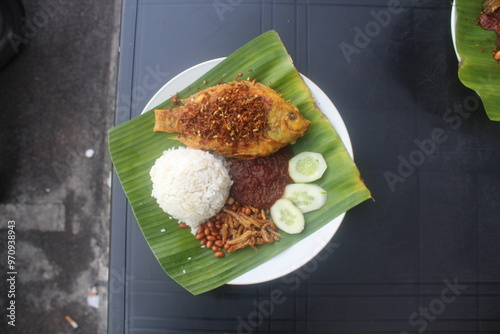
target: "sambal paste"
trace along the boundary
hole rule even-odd
[[[288,162],[293,155],[291,148],[287,146],[271,155],[248,160],[237,160],[232,163],[230,169],[230,173],[233,184],[230,191],[230,196],[234,198],[238,203],[255,207],[261,209],[268,209],[282,196],[286,185],[294,182],[288,175]]]

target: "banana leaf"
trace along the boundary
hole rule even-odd
[[[500,121],[500,67],[497,61],[493,57],[491,52],[495,47],[496,33],[485,30],[477,24],[477,20],[482,10],[482,5],[485,0],[456,0],[455,4],[457,13],[456,32],[455,40],[458,54],[461,59],[458,72],[459,78],[464,85],[476,91],[482,101],[488,117],[492,120],[496,121]]]
[[[279,91],[285,99],[292,101],[311,122],[309,131],[293,145],[294,153],[312,150],[323,154],[329,166],[327,172],[317,183],[328,191],[328,203],[320,210],[306,214],[306,228],[300,235],[283,235],[279,241],[272,244],[261,245],[258,252],[250,248],[227,254],[224,258],[215,258],[211,250],[203,249],[188,229],[180,229],[177,222],[161,210],[151,194],[152,186],[149,173],[151,167],[164,150],[182,145],[177,141],[168,139],[172,134],[153,132],[154,114],[152,109],[109,130],[109,149],[115,169],[143,234],[158,261],[168,275],[194,295],[206,292],[227,283],[270,259],[311,234],[343,213],[372,196],[362,181],[358,170],[340,138],[325,116],[317,109],[310,91],[293,65],[285,48],[276,32],[268,31],[241,47],[188,87],[177,94],[181,98],[185,98],[202,89],[219,83],[226,78],[237,78],[240,72]],[[169,98],[156,108],[168,108],[174,106]]]

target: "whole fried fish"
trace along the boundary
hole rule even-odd
[[[307,131],[310,121],[303,117],[297,107],[284,99],[275,91],[267,86],[254,81],[235,81],[217,85],[194,94],[188,98],[180,101],[184,104],[171,109],[164,110],[156,109],[154,131],[173,132],[179,133],[175,138],[190,147],[213,152],[227,157],[249,159],[257,157],[270,155],[288,144],[293,143]]]

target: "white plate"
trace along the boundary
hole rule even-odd
[[[457,16],[456,1],[454,0],[452,5],[451,16],[451,35],[454,49],[458,60],[459,60],[460,62],[461,58],[458,52],[456,40],[456,32]]]
[[[260,283],[279,278],[288,274],[299,268],[315,257],[328,243],[339,227],[345,215],[345,212],[314,233],[266,262],[231,281],[227,284],[242,285]],[[155,107],[171,97],[188,86],[225,58],[218,58],[201,63],[188,69],[176,76],[168,82],[156,93],[145,107],[143,113]],[[353,155],[352,147],[348,132],[342,119],[336,108],[331,101],[321,89],[309,79],[302,75],[305,82],[311,91],[316,101],[317,106],[328,119],[338,133],[352,158]]]

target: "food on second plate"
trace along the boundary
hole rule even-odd
[[[495,12],[498,9],[500,9],[500,1],[498,0],[486,0],[483,4],[483,11],[487,13],[487,14],[491,14]]]
[[[297,234],[302,232],[305,226],[305,219],[303,214],[297,206],[290,200],[285,198],[280,198],[282,199],[277,200],[271,208],[270,212],[272,219],[278,228],[289,234]]]
[[[161,209],[182,223],[186,223],[191,228],[192,234],[196,233],[198,226],[217,214],[224,206],[229,194],[231,183],[227,163],[222,159],[208,152],[182,147],[164,151],[162,156],[158,158],[150,171],[152,183],[152,196],[155,197]]]
[[[498,61],[500,66],[500,0],[488,0],[483,3],[483,10],[480,15],[478,20],[478,24],[484,29],[489,30],[495,32],[498,36],[495,43],[495,47],[492,52],[494,58]]]
[[[322,177],[327,168],[326,162],[324,158],[320,153],[312,152],[302,152],[292,158],[289,162],[289,173],[291,178],[297,183],[303,183],[312,182]]]
[[[289,160],[294,155],[289,145],[270,155],[254,159],[242,160],[237,160],[232,162],[230,168],[230,175],[233,182],[229,195],[242,205],[247,205],[255,207],[259,209],[267,209],[271,207],[277,199],[281,198],[284,192],[286,185],[293,182],[288,173],[288,168]]]
[[[263,84],[253,81],[238,80],[213,86],[194,94],[189,98],[181,100],[182,105],[166,110],[155,109],[155,124],[154,131],[173,132],[178,133],[176,139],[190,147],[214,152],[227,157],[247,159],[270,155],[288,144],[292,143],[305,134],[311,122],[303,117],[297,107],[284,99],[274,90]]]
[[[306,213],[312,211],[320,209],[324,205],[326,204],[327,198],[327,191],[318,185],[314,184],[307,184],[297,183],[295,184],[290,184],[286,186],[284,191],[283,198],[286,198],[290,200],[300,209],[302,213]]]

